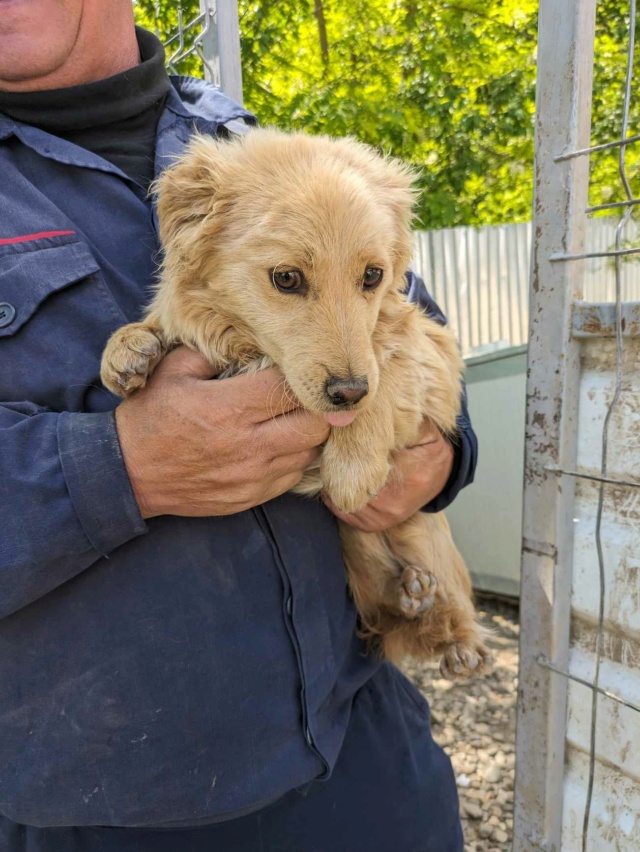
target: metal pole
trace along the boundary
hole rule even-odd
[[[200,0],[201,11],[206,15],[209,24],[202,39],[202,49],[205,62],[205,76],[231,98],[239,103],[243,102],[239,24],[237,0]]]
[[[574,471],[576,459],[579,371],[579,343],[571,338],[571,305],[581,291],[583,262],[552,262],[552,256],[583,254],[588,197],[589,157],[557,161],[560,154],[589,146],[596,0],[540,0],[535,181],[528,377],[521,603],[520,677],[516,750],[516,779],[514,825],[514,851],[561,850],[567,681],[539,664],[541,658],[566,671],[568,663],[573,532],[573,487],[571,478],[560,478],[550,471],[555,466]]]

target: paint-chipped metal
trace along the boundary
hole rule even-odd
[[[576,302],[573,307],[572,322],[572,336],[577,337],[589,337],[594,336],[615,338],[616,330],[615,303],[598,303]],[[625,302],[622,306],[622,313],[621,322],[622,332],[625,337],[640,337],[640,302]]]
[[[537,99],[535,189],[528,371],[521,609],[521,660],[518,711],[514,847],[518,852],[544,848],[561,852],[562,847],[563,775],[568,689],[568,680],[539,665],[540,654],[564,671],[569,663],[569,633],[572,577],[574,481],[551,472],[549,468],[575,469],[579,404],[580,345],[571,335],[571,304],[581,293],[583,263],[554,263],[549,259],[556,254],[581,254],[585,249],[588,164],[583,157],[554,163],[559,153],[586,148],[590,142],[591,83],[596,0],[540,0]]]

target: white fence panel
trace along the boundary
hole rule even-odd
[[[532,231],[531,222],[478,228],[465,227],[415,232],[414,268],[424,278],[427,288],[439,304],[458,334],[463,356],[478,355],[491,348],[521,345],[527,343],[529,312],[529,284]],[[585,265],[583,300],[591,302],[615,301],[615,265],[610,257],[588,259]],[[587,221],[585,252],[608,252],[614,247],[617,218],[597,218]],[[622,301],[640,301],[640,264],[633,260],[622,264]],[[627,232],[629,242],[635,242],[640,234],[637,226],[631,222]]]

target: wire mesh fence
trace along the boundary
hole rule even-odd
[[[179,74],[181,68],[187,68],[194,63],[184,64],[192,57],[198,58],[212,80],[215,76],[213,57],[206,58],[204,51],[204,43],[215,19],[215,9],[202,9],[199,14],[189,20],[186,20],[182,7],[178,5],[177,14],[177,22],[175,30],[164,43],[167,53],[166,63],[169,71],[175,74]]]
[[[536,204],[527,449],[524,526],[521,695],[519,709],[516,849],[629,850],[640,848],[640,821],[638,817],[640,762],[633,747],[640,729],[640,685],[635,661],[640,613],[636,588],[640,542],[638,519],[640,476],[640,392],[637,368],[640,350],[637,295],[629,282],[637,272],[638,239],[633,214],[637,204],[628,167],[629,152],[640,140],[629,132],[632,112],[637,17],[636,0],[629,0],[627,8],[626,72],[614,137],[585,145],[589,127],[596,3],[544,0],[541,5],[538,138],[538,195]],[[588,204],[589,184],[597,158],[615,152],[618,160],[619,198],[606,204]],[[615,229],[600,246],[589,243],[590,216],[617,213]],[[600,263],[608,273],[590,281],[592,306],[580,302],[587,287],[589,265]]]
[[[149,21],[145,18],[144,23],[152,28],[164,44],[166,51],[166,65],[171,74],[188,74],[201,77],[208,75],[209,79],[215,79],[215,70],[214,57],[205,53],[206,38],[210,33],[215,22],[216,12],[215,4],[209,3],[201,3],[197,14],[189,14],[180,2],[165,6],[157,0],[153,5],[153,18]],[[138,3],[134,0],[134,9]]]
[[[230,97],[242,103],[242,76],[240,56],[240,44],[237,0],[199,0],[197,10],[193,11],[193,3],[188,4],[187,10],[181,1],[168,4],[155,0],[151,21],[145,17],[144,23],[153,28],[165,45],[167,69],[173,74],[204,77],[218,86]]]

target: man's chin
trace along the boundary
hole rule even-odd
[[[23,39],[16,36],[3,34],[0,28],[0,90],[11,92],[26,92],[51,88],[58,88],[55,84],[47,85],[47,79],[52,79],[63,65],[72,49],[72,45],[56,54],[47,55],[40,47],[39,40],[34,41],[33,37]],[[4,10],[2,4],[8,0],[0,0],[0,17]],[[25,50],[20,50],[20,43],[24,44]]]

